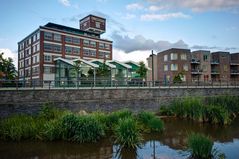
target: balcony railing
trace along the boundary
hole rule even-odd
[[[215,74],[219,74],[221,73],[217,70],[211,70],[211,74],[217,75]]]
[[[192,59],[191,62],[191,64],[200,64],[200,60],[196,59]]]
[[[234,75],[239,75],[239,70],[231,70],[231,74]]]
[[[200,69],[192,69],[191,72],[191,74],[202,74],[202,70]]]
[[[211,65],[218,65],[219,63],[219,61],[217,60],[213,60],[212,62],[211,60]]]

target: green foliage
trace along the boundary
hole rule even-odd
[[[110,71],[109,67],[105,64],[105,61],[104,63],[99,65],[99,67],[96,71],[96,75],[102,77],[108,77],[110,75]]]
[[[39,138],[43,140],[47,140],[51,141],[61,139],[62,135],[63,131],[62,133],[61,120],[51,120],[46,122],[45,122],[44,126],[42,130],[41,138]]]
[[[164,116],[173,116],[174,115],[172,109],[170,107],[166,106],[161,106],[159,110],[159,115]]]
[[[68,140],[72,140],[73,136],[74,137],[76,130],[78,126],[79,121],[76,115],[72,114],[69,114],[65,116],[62,119],[62,121],[61,126],[63,130],[62,134],[63,139]]]
[[[188,140],[188,147],[191,152],[192,157],[196,159],[208,159],[213,158],[213,142],[209,137],[205,136],[202,134],[193,133],[189,135]]]
[[[207,99],[207,103],[214,103],[214,105],[212,104],[207,105],[203,98],[193,97],[186,97],[188,98],[178,99],[174,100],[171,104],[167,109],[171,112],[178,117],[188,118],[196,121],[203,122],[208,122],[214,124],[221,124],[223,125],[230,124],[232,120],[229,116],[233,116],[228,112],[230,112],[230,108],[226,107],[226,105],[220,105],[219,102],[212,102],[212,99],[208,100]]]
[[[127,117],[129,118],[124,118],[120,119],[114,130],[114,131],[116,138],[116,143],[120,144],[122,146],[120,147],[129,148],[136,148],[140,143],[142,139],[142,137],[136,121],[131,117]]]
[[[108,127],[111,127],[117,124],[120,119],[122,119],[127,118],[132,116],[132,112],[127,109],[123,109],[118,111],[113,112],[108,115],[108,119],[107,119],[106,123]]]
[[[173,83],[182,83],[183,81],[182,82],[183,73],[182,72],[174,76],[173,81]]]
[[[157,132],[161,132],[163,130],[164,126],[162,120],[155,116],[153,113],[149,112],[141,111],[143,112],[140,112],[137,116],[137,118],[140,124],[141,124],[141,128],[143,132],[150,132],[154,131]]]
[[[24,139],[34,139],[37,129],[37,124],[32,116],[26,115],[17,115],[5,119],[1,121],[1,126],[0,133],[1,138],[5,140],[13,140],[18,141]]]
[[[147,74],[147,70],[148,70],[145,65],[143,61],[140,61],[139,63],[139,67],[137,71],[136,69],[136,73],[138,73],[142,79],[145,79]]]
[[[13,63],[13,59],[11,58],[4,58],[3,55],[5,53],[0,53],[0,79],[13,80],[14,80],[17,74],[16,68],[15,67]]]

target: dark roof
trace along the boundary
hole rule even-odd
[[[75,34],[84,35],[86,34],[90,36],[94,35],[95,36],[99,36],[100,34],[90,32],[81,30],[79,29],[74,28],[65,26],[63,25],[61,25],[49,22],[50,23],[47,23],[44,27],[56,29],[61,30],[67,32],[73,33]]]
[[[81,21],[89,17],[95,17],[106,21],[106,19],[102,17],[93,15],[91,14],[89,14],[89,15],[79,20]]]

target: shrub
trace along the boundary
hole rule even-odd
[[[110,113],[108,116],[106,123],[107,127],[111,127],[116,125],[120,119],[122,119],[127,118],[132,116],[132,112],[127,109],[123,109],[115,112]]]
[[[152,118],[150,121],[149,119],[148,126],[150,129],[152,133],[152,131],[157,132],[162,132],[164,127],[163,121],[159,118],[156,117]]]
[[[127,117],[129,118],[124,118],[120,119],[114,130],[114,131],[116,138],[116,143],[120,144],[122,148],[123,147],[132,148],[136,148],[138,146],[142,139],[142,137],[140,133],[140,131],[136,122],[132,117]]]
[[[97,119],[90,116],[79,116],[78,118],[78,122],[77,126],[75,130],[75,133],[72,139],[74,141],[81,142],[79,143],[90,142],[95,142],[105,135],[104,127]]]
[[[164,126],[162,120],[156,117],[152,112],[147,112],[144,111],[140,112],[137,116],[137,118],[140,124],[140,128],[145,132],[149,132],[154,131],[158,132],[162,131]]]
[[[40,138],[42,139],[52,141],[54,140],[61,139],[62,135],[62,133],[61,120],[51,120],[45,123],[42,132],[43,130],[42,134],[44,136]]]
[[[193,133],[189,135],[188,140],[188,146],[190,153],[191,151],[191,156],[196,159],[209,159],[213,157],[213,153],[212,155],[213,149],[213,142],[209,137],[205,136],[202,134]]]
[[[17,115],[5,119],[1,121],[1,131],[0,129],[1,138],[5,140],[9,140],[9,139],[18,141],[24,139],[34,139],[36,136],[37,129],[37,125],[35,121],[32,116],[28,115]]]

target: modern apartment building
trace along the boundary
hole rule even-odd
[[[166,50],[161,52],[157,54],[157,69],[156,69],[158,73],[157,72],[158,77],[157,80],[162,81],[172,81],[175,77],[176,76],[181,76],[181,79],[184,81],[191,81],[191,62],[191,55],[190,50],[186,49],[182,49],[172,48],[173,49]]]
[[[211,69],[210,64],[211,66],[211,60],[210,51],[200,50],[192,52],[191,67],[191,71],[192,81],[211,81]]]
[[[54,59],[61,58],[70,60],[79,58],[84,60],[97,59],[112,60],[112,41],[103,39],[99,36],[105,32],[106,24],[106,19],[92,15],[90,15],[80,20],[80,29],[78,29],[62,25],[52,23],[48,23],[45,25],[38,28],[18,43],[18,74],[19,80],[32,81],[54,80],[56,67]]]
[[[174,78],[179,75],[182,81],[203,82],[209,82],[211,81],[218,82],[239,81],[239,53],[230,54],[229,52],[214,52],[210,53],[210,51],[202,50],[195,51],[191,52],[190,50],[186,49],[181,49],[173,48],[158,53],[155,57],[158,65],[153,68],[157,71],[155,81],[173,81]],[[148,60],[148,68],[152,68],[151,59],[152,61],[152,56],[146,59]],[[152,79],[152,72],[148,74],[148,79]]]

